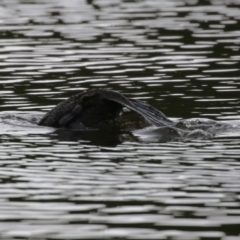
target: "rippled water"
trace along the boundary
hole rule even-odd
[[[238,0],[180,0],[176,1],[170,0],[98,0],[0,0],[0,7],[0,143],[0,238],[5,240],[16,239],[60,240],[87,239],[119,239],[240,240],[240,141],[239,132],[233,131],[205,140],[159,142],[135,132],[115,132],[111,129],[82,133],[36,126],[25,119],[35,118],[35,122],[48,110],[64,99],[83,90],[93,88],[106,88],[116,90],[130,97],[148,102],[171,118],[208,118],[233,125],[240,122],[239,92],[240,78],[239,64],[240,28],[240,4]]]

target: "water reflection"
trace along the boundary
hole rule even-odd
[[[4,114],[10,111],[14,114],[42,114],[70,95],[86,89],[99,87],[113,89],[136,99],[145,100],[168,116],[176,118],[206,118],[230,121],[233,125],[239,123],[239,23],[240,9],[238,0],[183,1],[151,0],[129,1],[91,0],[85,1],[65,0],[39,1],[1,0],[0,6],[0,111]],[[92,132],[83,137],[74,132],[55,132],[51,129],[21,126],[10,127],[1,122],[0,149],[0,239],[109,239],[115,238],[132,239],[208,239],[239,240],[239,134],[235,131],[222,135],[210,140],[198,140],[183,142],[154,143],[144,142],[131,135],[120,132]]]
[[[101,146],[116,146],[124,141],[137,141],[137,138],[133,136],[131,132],[120,132],[116,129],[112,128],[106,128],[99,130],[77,131],[61,130],[57,130],[52,136],[53,139],[57,139],[61,141],[83,141],[87,143],[88,142],[94,145]]]

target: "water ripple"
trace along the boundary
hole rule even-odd
[[[118,134],[106,132],[82,134],[35,126],[43,114],[64,99],[77,92],[91,88],[106,88],[119,91],[130,97],[148,102],[174,119],[208,117],[212,119],[221,119],[235,126],[239,126],[239,36],[239,22],[240,10],[238,1],[166,1],[157,2],[153,0],[131,1],[90,0],[86,1],[45,0],[37,1],[2,0],[0,4],[0,106],[1,110],[0,119],[0,239],[7,239],[111,239],[208,239],[239,240],[239,201],[240,197],[239,130],[222,133],[212,139],[162,143],[148,141],[151,136],[125,132]]]

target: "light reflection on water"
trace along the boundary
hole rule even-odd
[[[158,1],[153,0],[133,1],[55,1],[35,1],[3,0],[0,4],[0,105],[1,115],[10,113],[14,115],[35,116],[36,120],[60,101],[82,90],[99,87],[120,91],[130,97],[146,101],[162,111],[169,117],[180,118],[202,117],[225,121],[232,124],[239,123],[239,22],[240,10],[238,1]],[[132,239],[206,239],[238,240],[240,216],[239,208],[239,171],[240,141],[238,132],[227,132],[212,139],[161,143],[157,142],[144,142],[133,134],[104,131],[82,134],[66,131],[55,131],[50,128],[38,127],[27,122],[16,125],[16,119],[12,119],[13,125],[5,124],[1,116],[0,159],[0,235],[1,239],[111,239],[115,238]]]

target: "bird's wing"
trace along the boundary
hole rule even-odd
[[[79,116],[82,111],[84,107],[83,103],[89,100],[94,98],[94,101],[98,101],[98,99],[103,99],[107,101],[112,101],[117,103],[123,107],[125,107],[139,114],[151,124],[155,126],[169,126],[174,123],[166,117],[162,112],[156,109],[148,104],[135,99],[128,99],[123,95],[117,92],[109,90],[104,90],[100,89],[98,90],[89,90],[75,95],[60,103],[43,117],[38,124],[41,125],[55,127],[66,127]]]
[[[67,125],[70,122],[78,115],[79,115],[82,110],[81,103],[82,105],[82,98],[86,92],[82,92],[82,93],[74,95],[67,99],[61,102],[57,105],[51,110],[43,116],[38,125],[54,127],[63,127]]]
[[[123,95],[117,92],[113,91],[105,90],[101,90],[101,96],[107,100],[114,101],[131,110],[139,114],[151,124],[155,126],[168,126],[173,124],[173,122],[169,119],[160,111],[156,109],[150,105],[141,101],[134,99],[129,99],[127,98]]]

